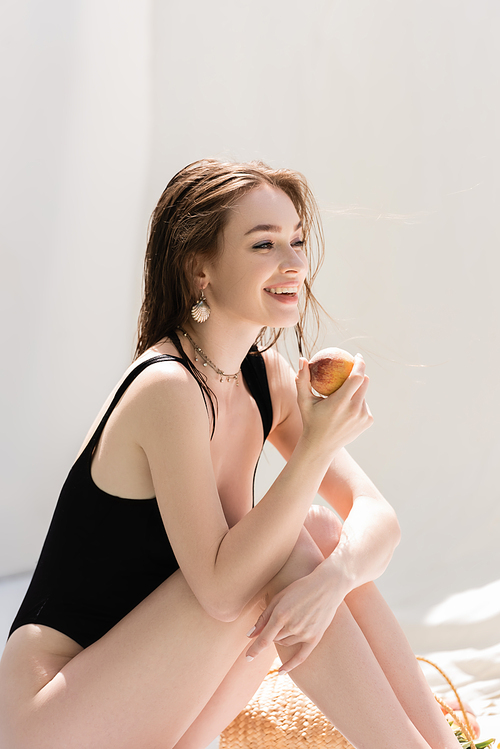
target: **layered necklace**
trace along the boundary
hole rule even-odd
[[[219,382],[235,380],[238,387],[239,381],[238,379],[241,372],[241,368],[234,374],[225,373],[213,363],[205,353],[195,342],[187,332],[183,328],[179,327],[179,331],[189,340],[194,350],[194,358],[197,363],[199,355],[203,361],[203,366],[209,366],[217,373],[221,381]]]

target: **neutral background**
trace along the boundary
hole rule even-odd
[[[496,0],[349,0],[255,0],[251,2],[184,0],[11,0],[2,4],[0,51],[2,87],[1,290],[3,335],[0,527],[0,576],[12,576],[34,568],[62,481],[98,409],[132,357],[148,219],[160,192],[175,171],[200,157],[259,159],[305,172],[323,210],[328,255],[315,291],[335,322],[326,325],[320,345],[339,345],[365,356],[371,380],[369,399],[376,423],[350,450],[396,508],[404,538],[380,584],[417,650],[471,648],[483,655],[500,641],[499,465],[499,240],[500,6]],[[258,491],[264,491],[281,462],[267,449],[258,476]],[[494,676],[500,689],[499,655]]]

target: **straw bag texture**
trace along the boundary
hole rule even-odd
[[[219,749],[312,749],[355,749],[352,745],[331,723],[312,702],[302,693],[289,676],[278,677],[277,673],[281,662],[277,659],[256,693],[247,706],[221,734]],[[474,737],[464,709],[463,714],[468,725],[463,724],[449,707],[448,712],[467,738],[471,741]],[[418,658],[437,669],[452,688],[459,703],[463,707],[459,696],[450,680],[436,664],[423,658]],[[444,705],[441,699],[436,697],[439,703]],[[475,749],[473,741],[470,749]]]
[[[344,736],[333,726],[311,700],[307,698],[287,675],[278,677],[277,673],[281,663],[276,659],[272,668],[247,706],[223,732],[220,737],[219,749],[312,749],[354,749]]]

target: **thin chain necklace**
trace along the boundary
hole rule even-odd
[[[229,374],[225,373],[214,364],[200,347],[195,342],[187,332],[183,328],[179,327],[179,329],[182,333],[190,342],[194,349],[195,354],[194,355],[195,361],[198,361],[198,353],[204,361],[203,366],[210,366],[219,376],[221,383],[225,379],[228,383],[232,380],[236,380],[236,386],[238,386],[239,382],[238,378],[241,372],[241,367],[236,374]]]

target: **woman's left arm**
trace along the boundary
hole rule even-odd
[[[296,581],[273,597],[252,635],[256,638],[247,652],[254,658],[266,645],[270,639],[283,644],[303,643],[300,651],[279,670],[289,671],[303,661],[321,638],[342,600],[354,589],[379,577],[385,570],[400,539],[400,529],[394,510],[346,450],[342,448],[334,457],[320,487],[320,495],[328,502],[344,521],[339,542],[330,555],[308,576]],[[278,424],[270,436],[270,440],[286,460],[291,453],[302,428],[300,413],[294,405],[293,398],[287,399],[284,384],[283,361],[278,379],[282,398],[274,396],[272,404],[279,403]],[[273,393],[273,378],[271,378],[271,392]],[[277,365],[275,360],[270,369]]]
[[[331,556],[325,562],[325,567],[335,568],[337,574],[342,570],[348,589],[345,593],[380,576],[387,566],[400,539],[400,529],[394,510],[344,447],[333,457],[319,490],[320,495],[328,502],[344,521],[340,542]],[[287,461],[288,460],[302,431],[302,421],[297,403],[293,369],[273,350],[265,353],[265,357],[276,421],[269,439]]]

